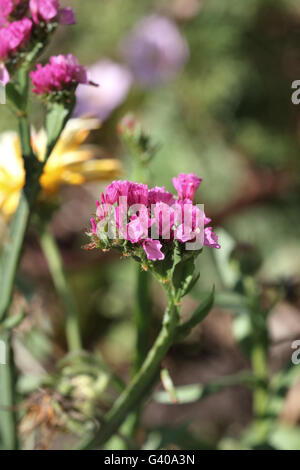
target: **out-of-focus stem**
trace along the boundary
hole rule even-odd
[[[260,440],[264,440],[268,431],[267,415],[266,417],[268,402],[268,375],[267,352],[263,344],[257,343],[253,345],[251,356],[252,368],[257,384],[254,389],[253,394],[253,412],[255,420],[255,426],[257,430],[257,436]]]
[[[104,445],[119,428],[131,411],[135,410],[140,403],[145,400],[155,383],[158,375],[159,366],[172,344],[174,339],[174,334],[179,322],[179,312],[173,300],[170,296],[168,302],[168,307],[164,316],[163,326],[160,333],[151,349],[138,373],[134,377],[131,382],[121,395],[112,408],[104,418],[104,423],[96,434],[79,445],[78,449],[88,449],[99,448]]]
[[[149,347],[149,336],[151,321],[151,308],[152,302],[149,293],[150,282],[151,282],[149,273],[145,271],[141,270],[140,266],[138,266],[136,279],[135,310],[136,343],[134,360],[132,370],[134,376],[140,369],[147,355]],[[127,436],[132,437],[139,425],[141,411],[139,406],[136,411],[129,416],[128,417],[122,428],[122,433]],[[127,443],[124,441],[123,445]]]
[[[11,224],[8,239],[5,244],[2,255],[0,294],[0,321],[2,321],[7,314],[11,302],[15,279],[25,236],[27,232],[31,210],[39,191],[39,178],[40,174],[37,172],[35,181],[30,173],[30,178],[27,174],[25,185],[21,194],[18,207]],[[31,166],[37,170],[35,160],[36,160],[32,153],[30,141],[30,133],[28,120],[26,115],[19,116],[19,125],[22,151],[25,167],[29,166],[28,160],[31,160],[35,163]]]
[[[82,345],[79,322],[79,314],[76,301],[72,291],[67,281],[60,252],[55,239],[46,226],[40,234],[40,240],[43,251],[48,263],[54,285],[64,304],[66,314],[65,321],[65,330],[69,351],[77,351],[82,349]]]
[[[18,447],[17,424],[15,405],[15,377],[14,370],[13,351],[11,345],[11,332],[5,331],[0,336],[0,341],[3,341],[6,351],[5,357],[6,363],[0,366],[0,419],[1,437],[2,445],[5,450],[16,450]]]

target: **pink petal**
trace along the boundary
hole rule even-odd
[[[10,80],[10,76],[4,64],[0,64],[0,82],[2,86],[6,86],[7,84]]]
[[[164,260],[165,256],[161,251],[162,245],[158,240],[157,240],[148,239],[143,242],[143,248],[145,251],[148,259],[153,261],[160,260]]]
[[[218,249],[222,248],[221,247],[218,242],[218,237],[213,231],[212,227],[209,227],[204,230],[204,245],[207,246]]]
[[[72,25],[76,24],[76,20],[74,10],[73,12],[72,8],[66,7],[68,8],[61,8],[59,11],[58,19],[60,24],[65,25]]]

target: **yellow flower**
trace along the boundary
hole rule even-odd
[[[109,180],[119,177],[122,170],[120,162],[114,159],[94,159],[99,151],[97,147],[90,145],[83,145],[91,131],[100,127],[99,120],[87,118],[85,119],[71,119],[68,123],[50,158],[46,164],[40,180],[44,196],[54,195],[63,184],[80,185],[88,181]],[[17,133],[11,132],[0,135],[0,209],[4,215],[8,217],[14,213],[17,207],[21,191],[25,181],[25,174],[19,137]],[[32,132],[32,146],[39,160],[43,161],[46,149],[46,132],[42,130],[37,133]]]

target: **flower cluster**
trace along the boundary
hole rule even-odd
[[[62,24],[75,24],[75,16],[73,10],[70,8],[60,8],[59,0],[0,0],[0,26],[7,23],[12,19],[20,18],[27,13],[28,8],[33,20],[37,25],[41,22],[49,23],[53,21],[56,21]]]
[[[8,23],[10,19],[14,19],[21,18],[25,13],[28,7],[28,0],[0,0],[0,26],[2,26]]]
[[[46,25],[53,22],[70,25],[75,23],[75,16],[72,8],[60,8],[59,0],[0,0],[0,83],[5,86],[10,79],[8,62],[19,52],[23,50],[28,44],[31,38],[33,27],[37,25]]]
[[[201,182],[200,178],[193,174],[181,174],[172,181],[178,193],[177,198],[162,187],[156,187],[149,189],[147,185],[125,181],[115,181],[106,188],[106,192],[101,195],[101,201],[97,203],[97,209],[96,216],[90,220],[92,227],[89,233],[92,240],[91,246],[103,249],[118,248],[124,255],[133,255],[145,263],[152,261],[165,260],[166,252],[174,247],[178,242],[183,250],[193,250],[198,253],[204,245],[220,249],[217,236],[213,231],[212,227],[205,227],[212,221],[205,216],[202,206],[193,204],[195,194]]]
[[[71,89],[75,87],[79,84],[88,84],[89,82],[86,68],[79,65],[77,58],[71,54],[64,56],[65,55],[54,56],[50,58],[50,62],[44,66],[38,64],[36,70],[31,72],[30,76],[34,85],[33,92],[40,95],[49,94],[67,89]]]
[[[75,14],[71,8],[60,8],[59,1],[57,0],[30,0],[29,4],[31,13],[33,20],[37,24],[43,21],[48,23],[54,20],[62,24],[70,25],[75,24]]]
[[[24,18],[21,20],[12,22],[8,24],[0,29],[0,83],[6,85],[9,80],[9,75],[5,66],[4,67],[4,62],[19,49],[26,46],[30,39],[31,32],[32,28],[32,21],[28,18]]]

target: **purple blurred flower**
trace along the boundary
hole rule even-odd
[[[189,57],[189,49],[186,41],[180,32],[176,24],[167,17],[152,15],[141,20],[136,26],[131,34],[124,41],[121,45],[121,53],[131,68],[137,80],[144,86],[152,86],[167,82],[179,72],[185,65]]]
[[[104,59],[89,68],[89,77],[91,81],[99,85],[99,87],[89,87],[79,86],[77,90],[77,102],[74,115],[79,116],[91,115],[97,117],[101,120],[107,119],[114,109],[123,103],[130,89],[132,81],[132,77],[130,72],[125,66],[107,59]]]

